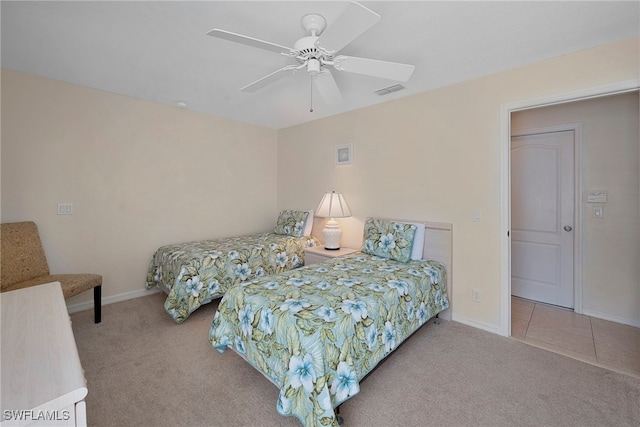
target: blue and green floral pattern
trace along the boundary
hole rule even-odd
[[[404,263],[361,253],[355,253],[273,276],[256,279],[230,288],[220,302],[209,333],[209,341],[220,353],[231,347],[280,388],[277,410],[280,414],[295,416],[306,426],[337,425],[334,408],[359,392],[359,381],[402,342],[429,319],[448,307],[445,267],[440,263],[422,260]]]
[[[412,247],[417,227],[413,224],[404,223],[374,218],[367,218],[364,229],[364,242],[361,250],[365,253],[404,262],[409,261],[411,257]]]
[[[214,240],[208,240],[163,246],[156,251],[150,263],[147,276],[147,288],[157,286],[168,294],[164,307],[166,311],[177,323],[181,323],[194,311],[202,305],[222,296],[231,285],[300,267],[304,264],[304,248],[318,245],[319,241],[313,237],[295,237],[270,233],[260,233],[251,235]]]
[[[303,236],[305,222],[309,214],[309,211],[288,210],[284,210],[279,213],[276,225],[274,228],[274,233],[279,234],[290,235],[295,237],[299,237]]]

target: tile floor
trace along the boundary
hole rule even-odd
[[[640,378],[640,328],[612,322],[575,313],[571,310],[519,298],[512,296],[512,338],[542,348],[606,368]]]

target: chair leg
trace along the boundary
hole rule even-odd
[[[94,306],[95,322],[96,324],[101,322],[101,286],[93,287],[94,291]]]

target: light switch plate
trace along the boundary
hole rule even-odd
[[[57,214],[60,215],[72,215],[73,213],[73,204],[69,203],[59,203],[57,206]]]
[[[597,206],[593,208],[593,216],[596,218],[603,218],[604,214],[603,209],[603,207]]]

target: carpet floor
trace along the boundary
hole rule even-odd
[[[581,426],[640,426],[640,380],[452,321],[443,321],[438,325],[430,322],[417,332],[362,383],[360,393],[341,406],[345,427],[408,426]],[[207,337],[217,302],[201,307],[182,324],[176,325],[163,310],[164,294],[156,293],[148,296],[107,305],[102,308],[102,324],[93,324],[93,309],[71,314],[72,324],[89,391],[86,399],[88,424],[94,426],[300,426],[298,419],[280,416],[276,410],[278,389],[231,350],[221,354],[210,347]]]

